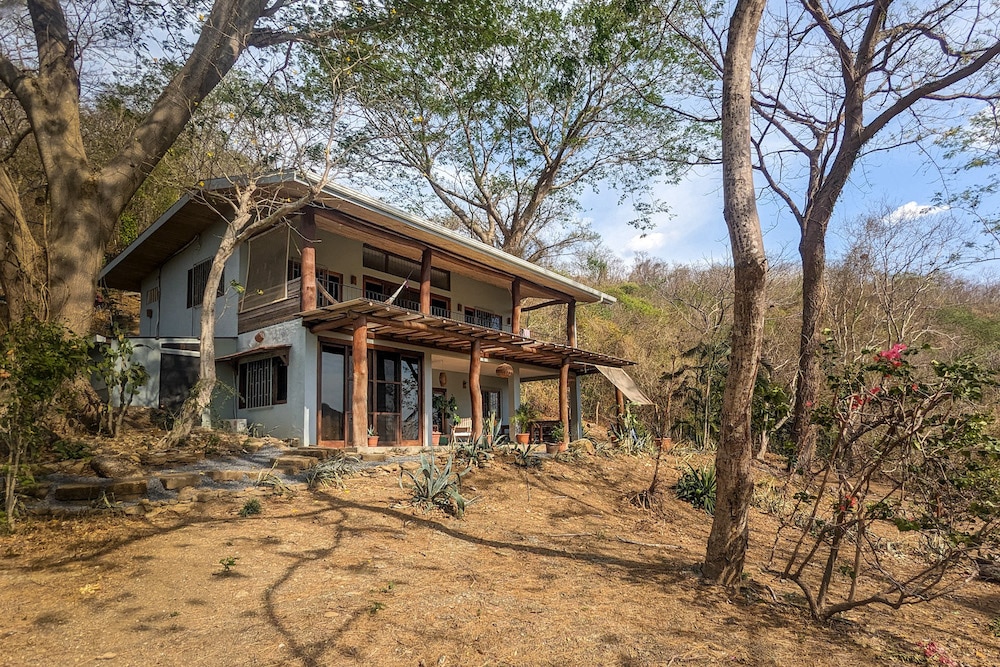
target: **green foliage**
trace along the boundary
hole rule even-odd
[[[10,527],[15,526],[16,484],[20,465],[34,458],[43,442],[45,418],[53,406],[59,392],[68,381],[85,373],[90,365],[88,344],[82,338],[71,335],[64,327],[27,318],[11,325],[0,338],[0,395],[5,403],[0,408],[0,446],[7,458],[4,486],[5,494],[5,510]]]
[[[92,453],[89,445],[83,442],[72,440],[58,440],[52,447],[54,452],[63,460],[78,460],[90,457]]]
[[[1000,616],[996,616],[988,623],[987,627],[991,634],[995,637],[1000,637]]]
[[[948,590],[952,583],[945,573],[973,550],[994,549],[1000,520],[1000,442],[993,434],[992,420],[983,411],[996,383],[996,373],[966,359],[915,364],[921,351],[899,343],[883,351],[868,351],[864,360],[839,366],[833,361],[840,358],[830,341],[825,348],[829,400],[815,409],[815,420],[831,434],[831,443],[816,474],[793,479],[788,491],[807,512],[794,512],[790,528],[795,533],[784,573],[804,590],[814,616],[822,619],[872,601],[859,595],[852,584],[842,591],[831,575],[844,556],[860,566],[858,577],[873,568],[879,579],[906,581],[906,585],[888,585],[883,595],[905,601],[928,600]],[[873,551],[878,540],[868,532],[874,521],[890,519],[900,531],[919,531],[928,562],[924,573],[907,572],[905,577],[886,571]],[[817,579],[807,571],[822,573]],[[877,479],[878,491],[871,489]]]
[[[452,450],[456,459],[463,460],[470,466],[485,467],[493,457],[493,447],[490,439],[485,433],[479,437],[462,442],[456,442],[452,444]]]
[[[528,427],[530,423],[538,419],[540,413],[536,406],[530,401],[523,401],[518,407],[513,416],[511,422],[515,425],[519,432],[523,432]]]
[[[615,445],[620,451],[633,456],[649,452],[653,443],[653,438],[649,430],[634,412],[632,404],[628,403],[626,407],[624,414],[619,416],[611,427],[610,431],[615,441]]]
[[[436,394],[433,398],[433,409],[435,414],[443,416],[445,422],[453,426],[458,424],[460,420],[460,416],[456,396],[448,396],[441,394]]]
[[[436,506],[459,518],[463,518],[466,507],[471,501],[466,499],[461,493],[461,478],[471,470],[471,467],[461,471],[454,470],[454,457],[450,455],[443,468],[439,468],[433,456],[421,455],[419,468],[413,472],[400,469],[399,488],[404,489],[404,475],[411,480],[408,484],[414,503],[428,509]]]
[[[240,557],[230,556],[232,555],[220,558],[219,562],[223,569],[220,574],[227,575],[232,573]]]
[[[308,471],[306,477],[307,483],[311,489],[322,487],[332,486],[343,487],[343,479],[356,473],[358,464],[361,460],[358,456],[341,452],[337,452]]]
[[[540,467],[542,463],[542,459],[535,451],[535,445],[531,443],[519,443],[515,442],[510,445],[510,451],[513,455],[515,465],[525,468]]]
[[[247,500],[239,512],[239,515],[244,518],[261,514],[262,510],[262,504],[258,498],[254,497]]]
[[[714,514],[716,499],[716,474],[714,465],[710,465],[697,469],[689,465],[689,469],[682,474],[677,483],[675,489],[678,498],[692,504],[695,508],[704,510],[710,515]]]
[[[110,436],[117,436],[120,432],[125,415],[137,391],[148,382],[149,376],[144,366],[138,362],[132,360],[134,345],[126,335],[116,327],[111,344],[101,348],[101,356],[95,365],[95,371],[107,387],[108,397],[100,425]]]

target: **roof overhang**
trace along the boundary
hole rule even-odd
[[[612,296],[442,226],[396,208],[367,195],[337,184],[327,183],[311,206],[316,208],[336,211],[453,256],[529,282],[581,303],[613,303],[617,300]],[[221,208],[212,207],[202,201],[234,188],[235,179],[215,179],[204,184],[201,197],[186,194],[102,270],[100,278],[108,287],[133,291],[141,290],[141,280],[158,266],[185,247],[188,243],[212,224],[223,220]],[[292,197],[306,193],[311,185],[319,180],[315,175],[280,173],[260,179],[257,183],[259,189],[276,188]]]
[[[471,355],[473,344],[478,341],[483,356],[493,359],[557,369],[566,362],[577,375],[594,372],[597,366],[620,368],[634,362],[586,350],[524,337],[511,333],[420,313],[394,305],[363,299],[357,299],[299,313],[303,324],[314,333],[329,331],[350,332],[360,319],[364,319],[370,335],[394,341]]]
[[[236,361],[257,355],[268,355],[281,357],[286,364],[288,363],[288,356],[291,346],[288,344],[274,345],[258,346],[227,355],[216,357],[216,362],[221,362]]]

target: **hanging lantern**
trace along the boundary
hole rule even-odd
[[[446,387],[447,383],[447,373],[443,371],[439,373],[438,381],[440,387]]]
[[[510,364],[504,363],[498,366],[496,370],[496,375],[501,378],[509,378],[513,375],[514,371],[513,367]]]

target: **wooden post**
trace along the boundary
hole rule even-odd
[[[558,451],[565,451],[568,447],[570,434],[569,413],[569,359],[564,359],[560,368],[559,389],[559,401],[560,419],[563,429],[563,437]]]
[[[615,387],[615,395],[617,407],[617,414],[619,418],[623,417],[625,413],[625,398],[623,392],[617,387]]]
[[[470,355],[469,386],[472,411],[472,423],[473,439],[477,439],[483,434],[483,407],[480,381],[482,344],[480,340],[475,340],[472,344]]]
[[[368,329],[366,319],[362,317],[355,321],[353,331],[353,361],[352,414],[353,420],[352,424],[350,445],[359,449],[367,446],[368,412],[368,346],[367,341]]]
[[[576,311],[576,300],[570,300],[567,305],[567,316],[566,329],[567,345],[574,348],[577,347],[577,334]]]
[[[520,335],[521,331],[521,312],[522,308],[521,301],[521,279],[515,278],[512,283],[511,294],[512,292],[512,307],[511,330],[513,334]]]
[[[314,240],[316,236],[316,226],[314,210],[310,209],[305,212],[301,218],[300,232],[304,240],[304,244],[301,253],[300,308],[302,312],[317,309],[316,266]]]
[[[420,284],[420,313],[427,315],[431,314],[431,280],[432,258],[432,252],[430,248],[425,248],[422,254]]]

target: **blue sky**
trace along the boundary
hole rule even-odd
[[[721,169],[717,167],[701,167],[691,171],[679,184],[659,187],[656,194],[671,206],[671,213],[655,217],[656,228],[644,236],[626,223],[635,214],[627,207],[619,207],[614,194],[588,195],[584,197],[585,215],[602,238],[604,245],[625,261],[630,263],[639,251],[672,263],[698,263],[729,260],[729,239],[722,213]],[[943,190],[942,174],[928,163],[927,157],[913,147],[904,147],[893,151],[865,157],[856,167],[835,212],[828,236],[828,250],[833,257],[844,248],[843,227],[845,222],[864,215],[884,204],[902,212],[928,209],[928,214],[939,214],[933,207],[935,195]],[[797,261],[798,226],[787,209],[763,188],[757,203],[769,259],[773,263],[780,259]],[[980,273],[989,267],[978,264],[973,271]],[[972,179],[966,177],[957,183],[970,183]]]

